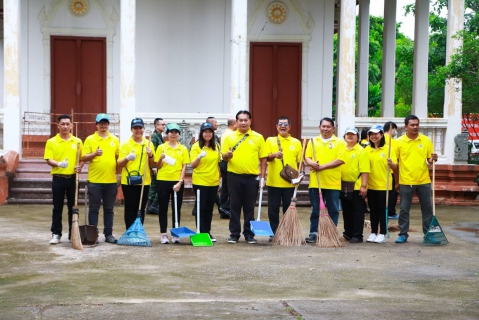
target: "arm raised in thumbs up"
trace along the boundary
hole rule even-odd
[[[126,158],[128,161],[132,161],[136,159],[136,153],[135,155],[134,151],[133,149],[130,153],[130,154],[127,155]]]
[[[229,161],[233,156],[233,152],[231,147],[230,146],[228,152],[224,153],[223,156],[223,160],[225,161]]]

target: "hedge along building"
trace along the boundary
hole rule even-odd
[[[3,107],[0,111],[3,127],[3,149],[22,153],[22,129],[24,118],[35,112],[39,128],[35,134],[49,136],[57,131],[41,115],[75,112],[76,122],[85,113],[109,112],[121,119],[118,131],[123,142],[130,136],[129,120],[138,116],[150,123],[159,115],[168,122],[186,121],[196,131],[207,116],[215,116],[224,127],[227,118],[239,110],[248,109],[253,115],[253,128],[266,136],[275,134],[274,122],[279,115],[291,117],[293,136],[311,137],[318,134],[319,119],[332,115],[333,77],[333,35],[338,32],[337,116],[339,133],[349,126],[365,127],[391,119],[399,124],[404,120],[394,118],[394,96],[396,0],[384,0],[385,10],[382,103],[382,118],[367,118],[367,101],[369,0],[174,0],[4,0],[3,66]],[[444,119],[427,119],[428,12],[429,0],[416,0],[413,113],[419,116],[425,133],[437,136],[436,150],[441,153],[443,163],[454,163],[454,136],[461,131],[461,102],[460,83],[451,80],[445,91]],[[448,18],[448,56],[461,44],[451,36],[463,27],[464,0],[450,0]],[[355,20],[359,3],[358,59],[355,58]],[[83,137],[92,132],[79,132]]]

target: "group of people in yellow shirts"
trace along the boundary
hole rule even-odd
[[[172,226],[180,218],[187,164],[193,168],[192,181],[195,196],[199,190],[200,232],[210,234],[211,240],[217,241],[211,234],[211,221],[220,183],[220,163],[227,172],[222,171],[223,188],[228,187],[230,244],[238,243],[242,230],[246,242],[252,244],[258,243],[250,226],[254,213],[258,192],[267,186],[268,198],[268,216],[273,232],[278,228],[280,206],[284,214],[289,206],[295,187],[279,175],[286,164],[297,170],[302,154],[302,143],[290,135],[291,123],[287,117],[280,117],[276,122],[277,136],[266,138],[251,129],[252,118],[249,111],[241,109],[228,124],[235,124],[221,136],[221,146],[215,135],[216,128],[209,122],[202,123],[198,139],[189,150],[179,142],[180,128],[175,122],[166,125],[167,140],[155,148],[145,136],[145,125],[141,118],[131,120],[132,137],[120,146],[119,139],[108,131],[109,117],[106,113],[96,116],[97,131],[85,140],[85,145],[70,133],[72,125],[69,115],[61,115],[58,120],[59,133],[47,141],[44,158],[51,167],[53,196],[52,237],[51,244],[59,243],[62,235],[63,198],[67,195],[69,224],[71,230],[71,215],[75,192],[75,172],[80,172],[85,162],[89,162],[88,185],[90,200],[89,219],[91,224],[97,225],[100,206],[104,208],[104,232],[106,242],[116,243],[113,233],[113,208],[117,191],[117,168],[121,168],[121,186],[124,197],[124,220],[126,229],[132,225],[137,216],[139,204],[143,222],[152,177],[156,178],[155,192],[157,196],[161,243],[166,244],[170,242],[167,232],[168,218],[167,213],[170,200],[172,205]],[[419,133],[419,119],[412,115],[405,119],[406,134],[395,140],[385,135],[382,125],[374,125],[367,132],[369,146],[362,148],[358,131],[355,127],[347,128],[342,139],[334,135],[334,121],[326,116],[319,123],[320,135],[311,139],[307,144],[304,161],[310,167],[309,195],[311,203],[310,230],[306,242],[316,242],[319,218],[319,192],[321,192],[332,221],[337,225],[341,201],[344,223],[343,238],[352,243],[363,242],[363,228],[367,197],[369,206],[372,232],[367,242],[384,243],[387,225],[386,208],[386,190],[398,189],[401,196],[401,209],[399,217],[400,232],[396,244],[408,241],[409,214],[413,193],[418,195],[423,216],[423,229],[425,233],[432,218],[431,189],[427,164],[437,160],[430,138]],[[81,155],[79,163],[75,161],[78,149]],[[180,239],[173,236],[171,242],[179,243]],[[151,174],[152,167],[156,169],[156,176]],[[241,222],[241,212],[243,212],[243,226]]]

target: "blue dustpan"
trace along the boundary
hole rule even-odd
[[[177,201],[177,194],[178,193],[174,192],[174,197],[175,217],[175,228],[170,229],[170,231],[171,235],[179,238],[188,237],[193,236],[191,235],[196,235],[196,232],[186,227],[180,227],[178,226]]]
[[[260,221],[261,211],[262,200],[263,188],[260,188],[259,193],[260,191],[259,199],[257,220],[250,221],[250,227],[255,236],[274,236],[274,234],[269,223],[269,222],[264,221]],[[262,178],[261,185],[263,185],[264,178]]]

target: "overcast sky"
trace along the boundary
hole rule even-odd
[[[415,0],[397,0],[397,10],[396,12],[397,16],[396,18],[397,22],[402,22],[402,25],[399,31],[414,40],[414,17],[411,13],[406,17],[404,17],[404,7],[409,4],[415,3]],[[375,16],[384,16],[384,2],[389,0],[370,0],[370,15]]]

